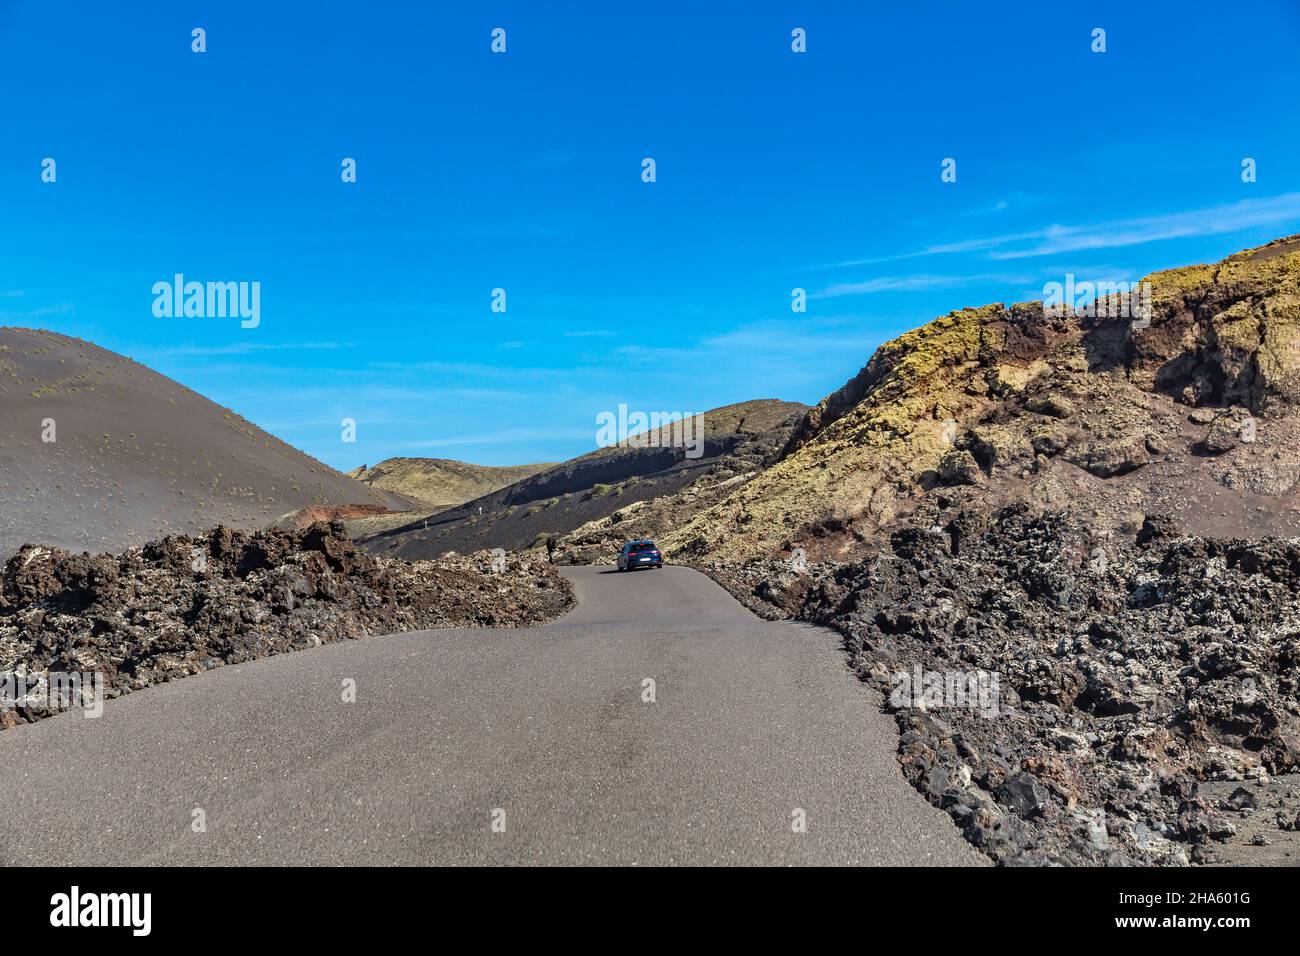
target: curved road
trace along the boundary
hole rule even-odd
[[[565,570],[577,588],[579,607],[550,626],[520,630],[460,629],[417,632],[339,644],[220,669],[109,701],[98,720],[75,712],[0,733],[0,864],[983,864],[942,812],[930,806],[906,783],[896,763],[897,731],[871,692],[848,672],[835,634],[814,627],[761,622],[706,577],[681,567],[621,575],[592,567]],[[344,680],[356,681],[356,702],[342,702]],[[654,702],[643,702],[646,678],[654,681]],[[798,810],[807,832],[793,832]]]

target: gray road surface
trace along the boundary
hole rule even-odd
[[[945,815],[927,804],[904,780],[895,760],[896,725],[877,711],[876,695],[850,675],[834,634],[817,628],[761,622],[706,577],[682,567],[620,575],[591,567],[566,571],[578,590],[579,608],[550,626],[521,630],[438,630],[367,639],[224,668],[110,701],[98,720],[72,713],[0,733],[0,864],[982,864]],[[344,679],[356,681],[356,703],[342,702]],[[643,702],[645,679],[654,680],[655,703]],[[792,832],[797,810],[806,818],[806,832]],[[194,832],[199,810],[207,832]]]

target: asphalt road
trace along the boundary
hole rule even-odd
[[[702,574],[673,567],[622,575],[593,568],[571,569],[580,607],[550,626],[521,630],[438,630],[367,639],[224,668],[110,701],[98,720],[74,712],[0,733],[0,864],[980,864],[986,861],[965,843],[946,815],[930,806],[906,783],[897,765],[895,722],[878,712],[875,695],[848,672],[835,635],[817,628],[761,622]],[[344,680],[356,681],[356,701],[343,702]],[[647,678],[654,681],[654,702],[645,702]]]

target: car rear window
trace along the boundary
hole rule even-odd
[[[644,542],[640,543],[632,544],[630,548],[630,553],[634,553],[657,550],[653,542]]]

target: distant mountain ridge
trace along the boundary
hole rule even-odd
[[[636,440],[600,448],[435,515],[421,516],[404,526],[367,536],[360,525],[358,531],[368,549],[384,554],[412,558],[498,547],[514,550],[537,546],[549,536],[561,537],[635,503],[668,496],[701,481],[710,484],[754,473],[788,440],[790,430],[808,409],[803,404],[767,399],[734,404],[702,413],[703,431],[702,457],[693,458],[659,434],[647,433]],[[601,560],[612,560],[613,556],[601,547]]]
[[[382,490],[404,494],[433,506],[447,507],[461,504],[554,467],[556,463],[539,463],[511,466],[488,466],[442,458],[393,457],[372,466],[363,465],[346,473],[350,477]]]

